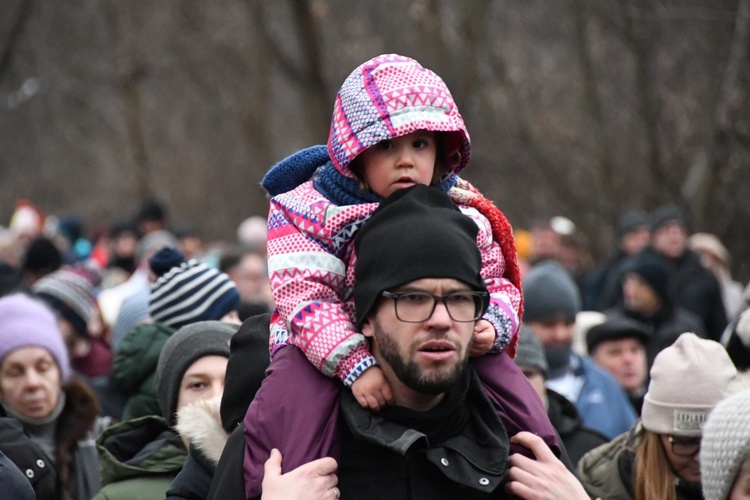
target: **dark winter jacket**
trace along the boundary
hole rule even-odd
[[[245,482],[243,476],[243,462],[245,455],[245,432],[244,423],[240,423],[235,430],[231,433],[225,446],[220,459],[215,469],[209,492],[207,496],[207,500],[245,500]]]
[[[553,426],[557,431],[564,445],[571,462],[575,466],[583,455],[589,451],[609,441],[604,435],[592,429],[585,427],[575,406],[568,399],[554,391],[548,389],[546,392],[548,401],[547,412]]]
[[[161,351],[165,343],[174,332],[172,328],[160,323],[152,323],[138,326],[126,334],[119,347],[114,359],[110,378],[115,387],[129,397],[122,412],[122,420],[125,421],[148,415],[162,415],[156,396],[156,369]]]
[[[102,468],[102,481],[103,487],[95,498],[97,500],[124,500],[128,499],[137,500],[164,498],[174,478],[182,467],[187,455],[187,451],[176,433],[168,428],[162,416],[146,416],[119,424],[110,428],[101,435],[97,442]]]
[[[32,455],[25,455],[18,463],[12,454],[13,448],[12,444],[18,436],[11,433],[0,438],[0,448],[29,476],[29,469],[35,477],[39,477],[39,484],[34,484],[36,489],[55,483],[58,495],[65,495],[74,500],[88,500],[100,489],[100,475],[98,458],[95,446],[95,439],[109,423],[109,419],[98,417],[98,405],[93,392],[80,380],[72,377],[63,388],[65,395],[65,404],[61,413],[57,419],[56,448],[55,457],[31,456],[35,453],[32,447],[23,451]],[[39,498],[59,498],[42,493]],[[56,473],[60,477],[53,480],[50,476]],[[9,445],[6,449],[5,438],[9,439]],[[42,455],[42,450],[36,450]]]
[[[15,500],[34,500],[37,498],[35,491],[26,475],[19,469],[13,461],[0,450],[0,482],[4,495]]]
[[[62,498],[62,484],[58,474],[50,459],[46,455],[43,450],[26,435],[20,422],[10,417],[0,417],[0,448],[6,456],[23,474],[24,479],[32,486],[38,500],[56,500]]]
[[[341,395],[340,413],[344,423],[341,427],[341,457],[338,470],[338,487],[343,498],[372,499],[435,499],[506,498],[501,482],[508,466],[509,441],[507,433],[492,404],[484,393],[479,379],[473,370],[469,370],[463,382],[445,395],[441,402],[429,411],[419,412],[400,407],[389,407],[377,413],[362,408],[350,392],[345,390]]]
[[[189,453],[184,466],[172,483],[167,494],[168,499],[202,500],[207,497],[216,466],[220,458],[229,435],[222,427],[220,415],[220,405],[221,397],[207,400],[199,400],[179,410],[177,417],[178,421],[176,427],[179,435],[190,443]]]

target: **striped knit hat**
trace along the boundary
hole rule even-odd
[[[328,152],[333,163],[342,174],[348,177],[354,176],[348,167],[352,160],[366,149],[382,141],[399,137],[420,130],[439,132],[452,132],[448,152],[453,145],[461,154],[460,164],[451,172],[456,174],[468,164],[470,152],[470,139],[463,120],[448,88],[440,77],[413,59],[395,54],[388,54],[375,57],[356,68],[345,80],[336,97],[328,142]]]
[[[89,336],[88,326],[96,311],[96,303],[93,293],[93,283],[82,274],[71,270],[65,269],[57,271],[46,276],[34,284],[32,288],[33,292],[72,325],[77,334],[85,338]]]
[[[709,416],[703,430],[700,458],[702,488],[705,500],[725,500],[728,496],[739,471],[750,452],[750,421],[748,417],[750,413],[750,389],[746,389],[719,402]]]
[[[196,260],[186,261],[178,251],[170,247],[164,247],[149,260],[149,265],[158,278],[152,285],[149,300],[149,312],[153,320],[162,323],[175,329],[199,321],[218,320],[228,313],[236,309],[239,303],[239,294],[235,285],[228,276]]]

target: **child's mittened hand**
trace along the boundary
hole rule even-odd
[[[352,390],[353,394],[361,406],[369,409],[373,411],[378,411],[394,401],[391,389],[381,369],[375,365],[366,370],[356,379],[352,385]]]
[[[495,329],[489,321],[485,320],[479,320],[475,325],[472,344],[470,351],[470,356],[481,356],[487,353],[492,347],[494,343],[496,334]]]

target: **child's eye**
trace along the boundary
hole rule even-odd
[[[389,140],[384,140],[379,142],[376,146],[379,150],[385,151],[391,149],[393,143]]]

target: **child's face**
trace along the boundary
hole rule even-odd
[[[367,149],[361,154],[362,174],[366,183],[374,193],[384,198],[388,196],[397,190],[406,188],[417,184],[430,185],[432,180],[436,159],[437,151],[436,140],[433,132],[421,130],[390,140],[385,140]]]

